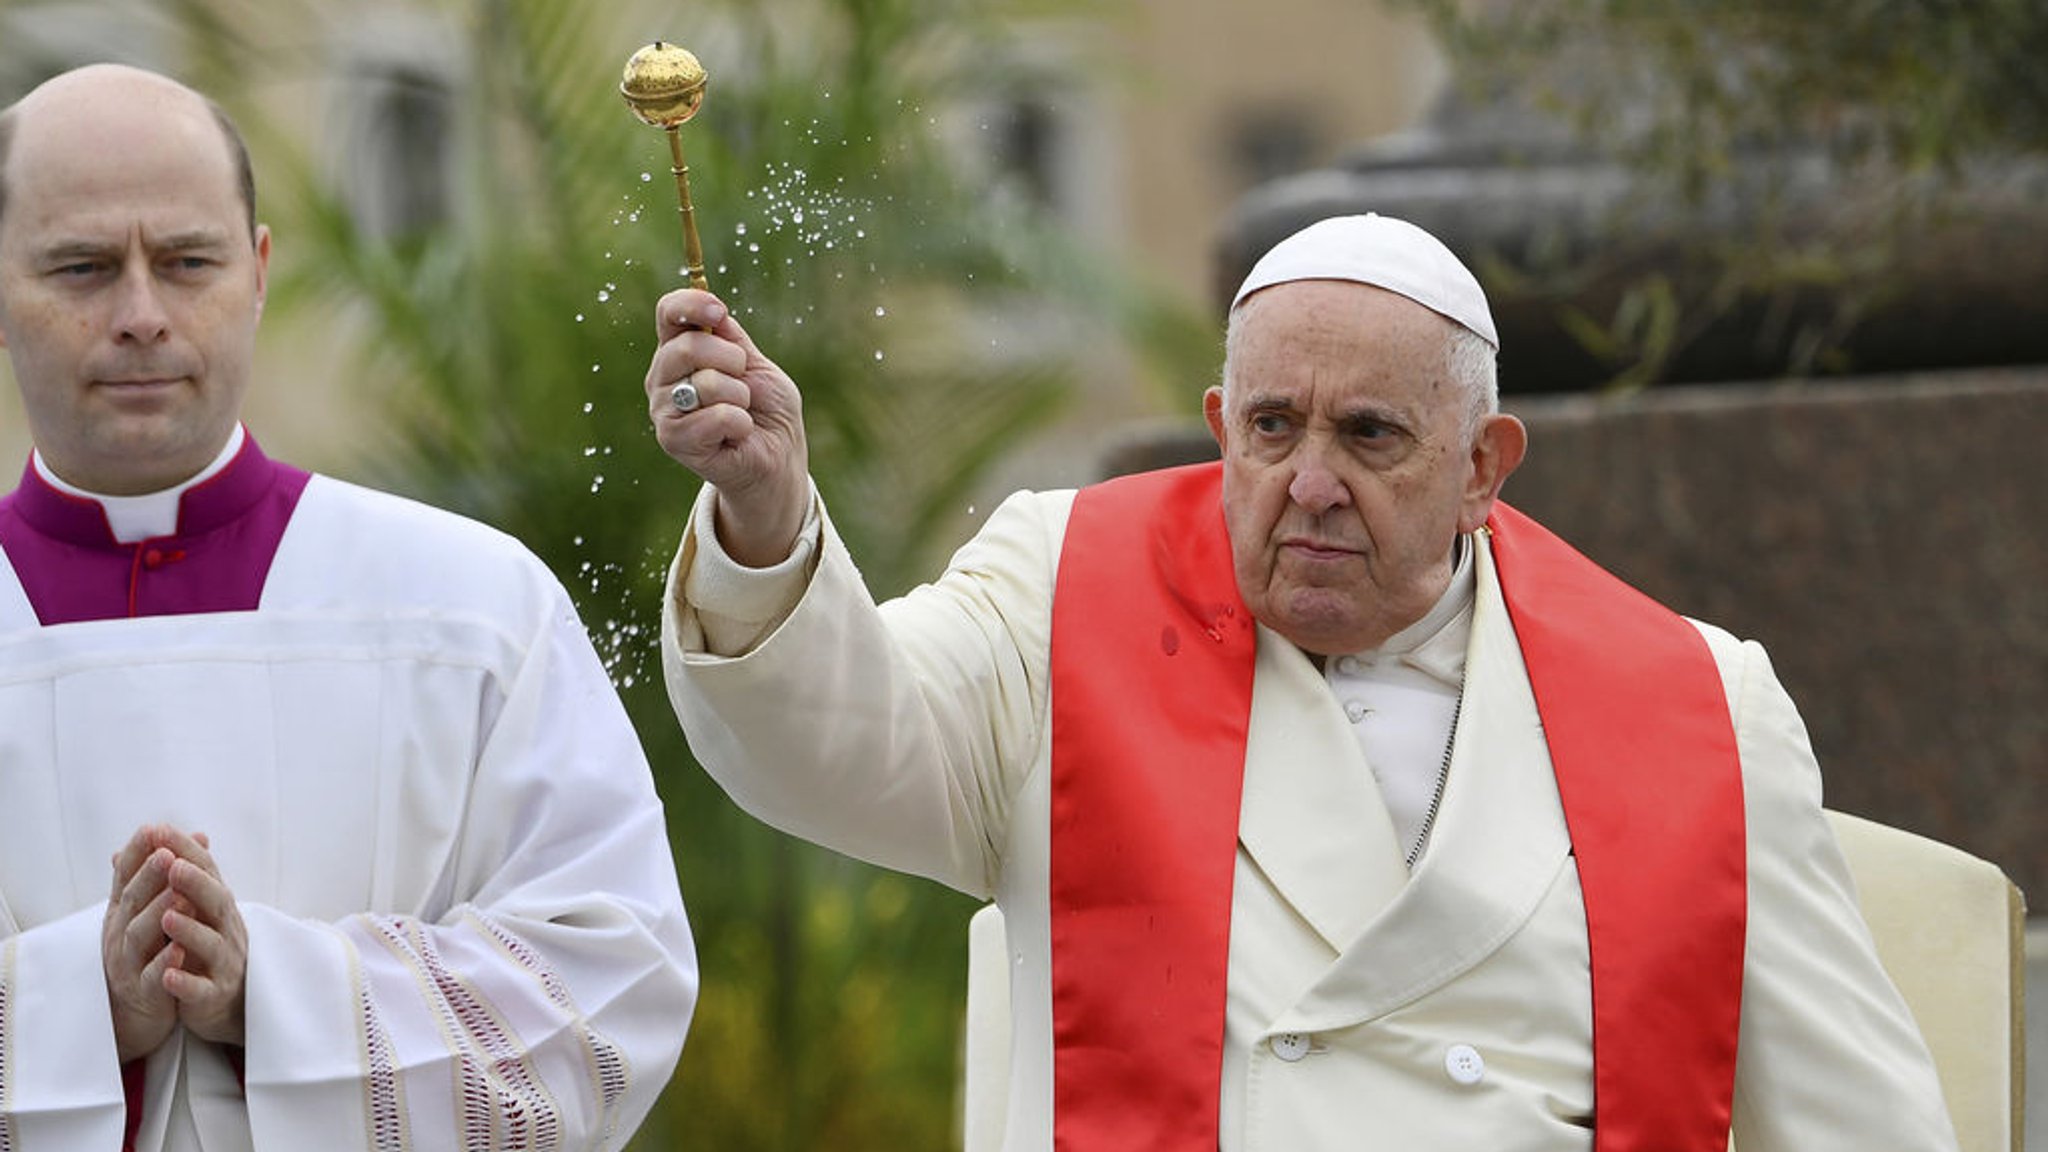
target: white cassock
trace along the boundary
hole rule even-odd
[[[1223,1150],[1369,1148],[1586,1152],[1593,1140],[1592,1030],[1585,914],[1564,817],[1526,670],[1484,542],[1474,539],[1470,617],[1451,599],[1414,628],[1418,678],[1354,666],[1325,677],[1297,647],[1259,629],[1232,909],[1218,1146]],[[1072,492],[1012,496],[935,582],[876,609],[830,523],[786,565],[750,575],[717,552],[708,503],[700,500],[675,565],[663,641],[670,692],[696,754],[740,805],[782,829],[873,862],[928,876],[1001,905],[1008,934],[1012,1027],[1005,1150],[1035,1152],[1052,1148],[1053,1036],[1049,918],[1049,659],[1051,600]],[[1820,806],[1819,775],[1798,716],[1757,646],[1701,625],[1727,692],[1742,763],[1750,890],[1733,1127],[1742,1152],[1947,1152],[1955,1146],[1933,1067],[1908,1011],[1880,967]],[[1390,807],[1373,781],[1370,708],[1405,692],[1426,697],[1423,718],[1392,738],[1423,773]],[[1424,825],[1456,683],[1464,689],[1440,812],[1412,877],[1402,859]],[[1446,653],[1443,638],[1462,631],[1470,640]]]
[[[139,1149],[585,1148],[621,1145],[670,1078],[694,1003],[698,974],[658,799],[634,732],[566,594],[545,567],[511,537],[447,513],[315,475],[286,526],[256,610],[39,625],[12,565],[0,562],[0,1149],[118,1149],[125,1111],[99,943],[114,851],[147,822],[204,832],[247,925],[246,1044],[239,1076],[226,1051],[178,1031],[148,1060]]]

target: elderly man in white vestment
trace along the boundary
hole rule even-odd
[[[663,643],[671,696],[696,753],[738,804],[790,833],[987,898],[1006,912],[1013,1022],[1006,1149],[1508,1149],[1553,1152],[1798,1152],[1953,1149],[1955,1141],[1925,1044],[1878,962],[1820,807],[1819,773],[1798,716],[1759,648],[1649,602],[1496,498],[1526,449],[1522,424],[1496,410],[1496,333],[1480,286],[1449,250],[1412,224],[1370,215],[1322,220],[1283,242],[1253,268],[1230,312],[1223,381],[1203,401],[1222,462],[1008,499],[932,583],[877,607],[809,480],[799,392],[711,294],[683,290],[662,299],[646,394],[662,448],[705,480],[671,575]]]
[[[642,1119],[677,1062],[696,994],[696,964],[659,804],[639,743],[562,587],[519,543],[478,523],[271,461],[240,423],[271,250],[241,140],[219,109],[191,90],[150,72],[99,64],[55,77],[0,114],[0,327],[36,446],[20,484],[0,506],[0,1150],[618,1148]]]

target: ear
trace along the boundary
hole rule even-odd
[[[1472,444],[1471,467],[1460,515],[1459,529],[1462,533],[1474,531],[1486,522],[1507,478],[1522,462],[1527,449],[1527,431],[1521,421],[1510,415],[1496,413],[1484,417]]]
[[[271,232],[267,225],[258,225],[255,237],[255,298],[257,317],[261,317],[267,295],[267,272],[272,244]]]
[[[1223,389],[1219,386],[1211,386],[1206,391],[1203,398],[1203,413],[1205,421],[1220,450],[1228,454],[1225,436]]]

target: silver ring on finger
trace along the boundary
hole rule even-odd
[[[701,399],[698,389],[692,384],[686,381],[676,384],[670,391],[670,402],[675,411],[685,414],[693,412],[701,406]]]

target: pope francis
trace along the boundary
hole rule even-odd
[[[1320,221],[1280,243],[1253,268],[1230,309],[1223,380],[1203,400],[1222,462],[1009,499],[932,584],[875,606],[809,481],[799,393],[712,295],[683,290],[662,299],[646,394],[663,449],[706,480],[670,579],[663,644],[671,697],[695,751],[738,804],[788,832],[997,901],[1007,922],[1013,1026],[1006,1149],[1510,1149],[1540,1152],[1815,1152],[1955,1147],[1926,1047],[1878,963],[1820,806],[1820,777],[1800,719],[1759,647],[1671,613],[1599,569],[1497,497],[1527,447],[1523,425],[1497,410],[1495,327],[1477,281],[1443,244],[1406,222],[1368,214]]]

